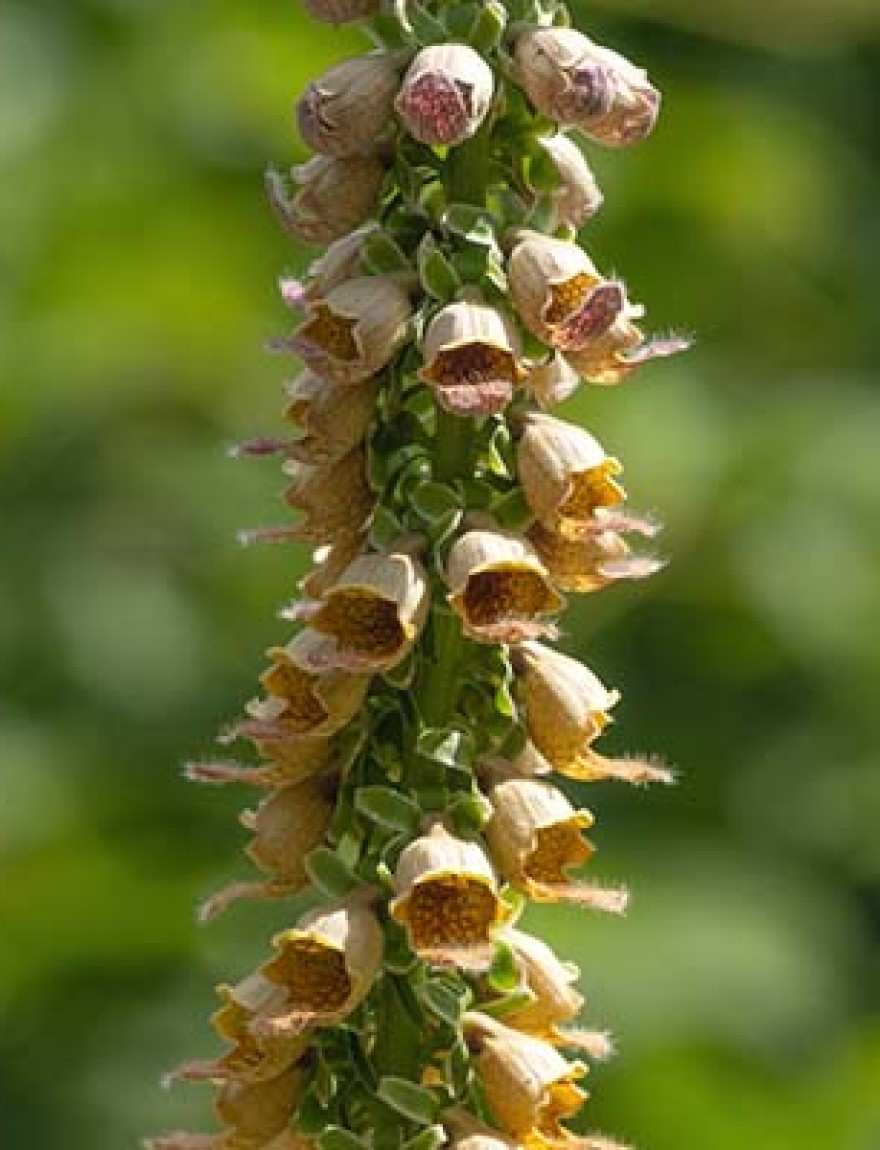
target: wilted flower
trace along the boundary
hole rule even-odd
[[[573,1116],[580,1108],[587,1095],[575,1083],[587,1073],[587,1067],[581,1062],[569,1062],[550,1044],[502,1024],[482,1013],[468,1012],[463,1017],[463,1031],[473,1054],[477,1072],[489,1110],[502,1129],[518,1139],[555,1140],[565,1135],[560,1121]]]
[[[454,415],[481,416],[503,411],[513,396],[514,390],[526,374],[520,363],[520,343],[512,323],[498,310],[482,303],[463,301],[448,305],[439,311],[428,326],[422,349],[424,365],[419,376],[434,389],[439,403]]]
[[[282,468],[293,480],[284,491],[284,498],[287,505],[304,513],[304,519],[294,528],[289,529],[288,536],[317,543],[335,544],[361,535],[374,506],[375,495],[369,484],[365,451],[360,446],[345,455],[324,465],[305,464],[292,460],[285,463]]]
[[[523,323],[536,336],[554,348],[565,351],[587,347],[609,328],[624,308],[626,300],[623,284],[603,279],[588,255],[576,244],[535,233],[525,233],[514,248],[508,263],[508,279],[511,295]]]
[[[341,384],[357,383],[379,372],[404,344],[408,334],[411,309],[407,292],[392,279],[381,276],[362,276],[347,281],[332,289],[325,298],[314,302],[308,318],[295,334],[289,344],[317,374]]]
[[[491,104],[494,88],[493,72],[479,54],[465,44],[440,44],[422,48],[414,58],[405,76],[395,103],[399,119],[412,136],[430,146],[449,146],[458,145],[473,135],[483,122]]]
[[[271,792],[256,809],[243,812],[240,820],[254,835],[245,852],[254,864],[271,877],[266,881],[249,882],[236,881],[223,888],[208,899],[201,907],[200,916],[204,921],[213,918],[242,898],[271,899],[289,896],[303,889],[310,880],[305,865],[305,856],[324,841],[334,809],[335,781],[328,777],[311,777],[299,783],[281,787]]]
[[[517,452],[517,465],[526,500],[538,519],[565,537],[573,538],[602,529],[595,513],[600,509],[613,507],[623,502],[626,494],[614,478],[623,470],[617,458],[608,456],[595,438],[579,427],[545,414],[531,414],[526,417]]]
[[[523,32],[516,41],[515,54],[519,81],[536,108],[562,125],[574,127],[592,139],[609,146],[620,147],[638,142],[651,133],[659,113],[661,95],[650,83],[646,73],[617,53],[596,44],[577,30],[564,27],[534,27]]]
[[[316,565],[297,585],[305,597],[313,599],[319,598],[335,584],[341,574],[348,566],[366,547],[366,532],[362,531],[346,533],[336,536],[331,543],[317,548],[312,557]],[[364,482],[366,486],[366,476]]]
[[[494,785],[488,794],[494,812],[485,830],[493,860],[504,877],[534,901],[567,901],[586,907],[619,913],[626,908],[626,894],[620,891],[572,881],[567,873],[570,868],[579,866],[592,857],[594,849],[581,832],[593,824],[593,816],[586,810],[575,810],[562,792],[550,784],[536,779],[512,778]]]
[[[308,737],[325,736],[333,733],[348,723],[360,707],[369,683],[369,676],[349,674],[336,670],[315,670],[332,665],[333,639],[306,628],[285,646],[272,648],[268,652],[273,664],[261,677],[261,683],[276,704],[273,721],[280,731]]]
[[[277,955],[262,967],[262,973],[271,982],[284,988],[285,1012],[256,1019],[251,1026],[254,1033],[264,1037],[300,1033],[313,1025],[326,1026],[345,1017],[359,1004],[371,988],[382,959],[384,935],[375,913],[357,896],[308,912],[293,929],[282,932],[273,941]]]
[[[563,226],[579,229],[598,212],[603,202],[603,196],[592,171],[578,146],[562,133],[539,140],[542,146],[554,164],[561,184],[552,194],[553,212],[550,229],[554,231]]]
[[[287,449],[287,454],[295,460],[315,466],[327,465],[347,454],[363,442],[375,415],[375,403],[379,382],[376,378],[366,379],[353,388],[341,387],[307,370],[285,389],[289,402],[284,414],[285,418],[298,423],[303,429],[304,435]]]
[[[326,661],[325,668],[335,667],[350,671],[376,671],[387,670],[399,663],[410,651],[423,625],[430,602],[425,574],[421,565],[409,555],[401,553],[361,555],[350,564],[320,602],[307,604],[301,612],[314,630],[330,638],[331,643],[315,651]]]
[[[657,358],[664,358],[684,352],[690,348],[691,340],[685,337],[673,336],[646,339],[643,332],[633,321],[643,315],[644,310],[641,306],[628,304],[608,328],[585,348],[567,353],[568,360],[580,377],[590,383],[602,386],[614,386],[624,381],[639,367]]]
[[[315,156],[303,164],[290,169],[289,180],[275,169],[270,169],[265,179],[270,203],[284,229],[304,242],[314,244],[329,243],[342,237],[363,223],[374,210],[385,175],[384,165],[375,157],[365,156],[338,158]]]
[[[427,961],[440,965],[453,965],[468,969],[484,969],[490,965],[493,956],[492,933],[507,915],[499,896],[496,878],[484,851],[476,843],[455,838],[438,822],[427,834],[412,841],[401,853],[395,876],[396,897],[389,906],[392,916],[405,925],[413,950]]]
[[[479,641],[493,643],[512,643],[553,633],[553,628],[540,617],[560,611],[565,602],[554,588],[542,563],[528,542],[516,534],[494,530],[476,529],[465,532],[454,544],[447,559],[446,578],[451,589],[450,602],[462,620],[466,634]]]
[[[250,786],[269,789],[299,782],[311,776],[324,772],[333,760],[334,746],[331,738],[317,739],[292,738],[276,740],[257,738],[253,740],[264,759],[269,761],[256,767],[234,762],[210,761],[188,763],[184,771],[187,780],[211,784],[241,783]],[[248,720],[244,721],[223,737],[223,741],[231,741],[237,738],[248,737]]]
[[[393,53],[373,52],[340,62],[307,87],[297,106],[297,119],[303,140],[316,151],[333,157],[348,157],[364,151],[388,126],[393,114],[394,98],[399,86],[398,59]]]

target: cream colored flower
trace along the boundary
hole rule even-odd
[[[369,156],[334,158],[315,156],[304,164],[292,168],[288,179],[274,169],[270,169],[266,178],[269,201],[284,229],[304,242],[312,244],[327,244],[339,239],[365,222],[375,209],[385,174],[385,167],[377,158]]]
[[[472,1051],[475,1067],[489,1110],[504,1132],[518,1139],[552,1140],[564,1137],[561,1121],[575,1115],[588,1095],[575,1084],[587,1073],[587,1067],[581,1062],[569,1062],[550,1044],[500,1023],[486,1015],[469,1011],[463,1018],[463,1032]]]
[[[561,133],[550,137],[541,138],[540,143],[554,164],[560,180],[560,186],[552,195],[554,211],[549,230],[554,232],[563,225],[578,230],[597,213],[604,200],[594,175],[582,153],[575,143]]]
[[[309,302],[314,303],[325,298],[333,289],[350,280],[363,275],[361,259],[366,241],[379,229],[377,221],[371,220],[330,244],[321,256],[310,264],[306,284],[300,287],[302,298],[297,303]],[[285,281],[282,281],[282,292]]]
[[[475,50],[464,44],[440,44],[422,48],[415,56],[405,76],[395,103],[398,116],[409,133],[428,146],[454,146],[473,136],[484,120],[491,104],[494,90],[494,81],[491,69]]]
[[[318,466],[287,459],[282,468],[292,481],[284,491],[285,504],[303,513],[303,520],[290,530],[289,537],[321,544],[335,544],[361,537],[375,505],[375,495],[369,484],[366,453],[362,447],[356,447],[347,454],[324,465]]]
[[[388,670],[398,664],[411,650],[424,624],[430,604],[427,580],[422,565],[406,553],[364,554],[353,561],[318,603],[305,604],[302,610],[312,629],[328,637],[332,641],[318,650],[324,669],[338,668],[348,671],[373,672]]]
[[[317,548],[312,557],[316,565],[298,584],[304,596],[311,599],[318,599],[328,590],[333,587],[342,573],[367,545],[365,532],[339,534],[330,544]]]
[[[561,590],[576,592],[594,592],[619,581],[644,579],[662,569],[663,561],[653,556],[632,554],[628,545],[619,533],[608,530],[574,539],[559,534],[538,521],[527,531],[527,536],[553,581]]]
[[[378,51],[345,60],[331,68],[307,87],[297,105],[297,117],[301,135],[306,144],[317,152],[336,157],[348,157],[363,152],[387,129],[393,117],[394,101],[400,82],[397,57],[393,53]]]
[[[284,413],[285,418],[299,424],[305,434],[288,449],[287,454],[298,462],[316,467],[327,466],[351,452],[364,442],[375,414],[375,402],[380,382],[377,378],[366,379],[353,388],[341,387],[307,370],[285,389],[289,401]]]
[[[498,310],[482,303],[463,301],[444,306],[434,317],[428,327],[422,348],[423,362],[420,378],[434,388],[439,403],[454,415],[480,416],[501,412],[512,399],[514,391],[526,374],[520,362],[520,342],[512,323]]]
[[[503,876],[515,887],[535,901],[570,902],[586,907],[620,913],[626,908],[625,892],[570,880],[568,870],[581,865],[593,856],[594,849],[581,832],[593,824],[593,816],[586,810],[575,810],[562,792],[550,784],[536,779],[512,778],[492,786],[488,796],[493,807],[493,814],[486,828],[486,835],[493,861]]]
[[[578,757],[552,763],[540,752],[532,741],[527,739],[523,748],[515,758],[509,761],[492,760],[488,765],[494,768],[499,767],[506,773],[528,778],[537,777],[555,772],[581,782],[616,780],[640,786],[656,783],[670,784],[675,781],[674,772],[661,761],[648,756],[626,755],[612,758],[601,755],[590,745],[583,746]]]
[[[273,665],[261,677],[261,683],[272,698],[273,709],[277,709],[274,719],[280,729],[302,737],[321,737],[335,733],[348,723],[361,706],[369,683],[369,676],[349,674],[336,670],[323,671],[314,669],[332,666],[333,639],[306,628],[285,646],[268,650]]]
[[[315,373],[340,384],[358,383],[381,371],[402,347],[408,337],[411,309],[407,293],[393,279],[383,276],[361,276],[347,281],[332,289],[324,299],[315,301],[306,322],[298,329],[290,343],[291,348],[298,352]]]
[[[515,43],[515,56],[519,81],[536,108],[562,125],[576,128],[590,138],[608,146],[621,147],[641,141],[653,130],[660,108],[660,93],[651,85],[645,72],[617,53],[596,44],[576,29],[562,27],[533,27],[522,33]]]
[[[312,1026],[327,1026],[347,1016],[363,999],[372,987],[381,963],[384,940],[383,932],[375,913],[360,899],[355,897],[308,912],[294,929],[284,931],[273,940],[277,955],[262,967],[262,973],[271,982],[283,988],[285,993],[284,1012],[257,1018],[251,1024],[252,1032],[264,1038],[301,1033]]]
[[[259,728],[251,732],[246,719],[223,738],[227,740],[244,737],[252,738],[263,758],[269,761],[257,767],[234,762],[195,762],[186,765],[185,774],[187,780],[211,784],[241,783],[250,786],[269,789],[298,782],[325,771],[332,761],[335,750],[331,739],[307,739],[295,738],[275,740],[260,738]]]
[[[437,823],[429,833],[412,841],[401,854],[395,875],[396,898],[388,905],[392,916],[406,927],[412,949],[427,961],[440,965],[454,965],[466,969],[484,969],[490,965],[493,957],[492,935],[496,926],[506,918],[506,911],[499,897],[496,878],[484,851],[476,843],[455,838]]]
[[[546,409],[561,403],[576,391],[580,383],[580,375],[559,352],[554,352],[545,361],[532,365],[525,385],[541,408]]]
[[[576,244],[535,233],[525,233],[513,249],[508,264],[508,279],[511,295],[521,320],[533,334],[552,347],[565,351],[589,346],[610,327],[626,305],[625,290],[621,284],[602,277],[588,255]]]
[[[601,530],[601,520],[597,518],[597,510],[618,506],[625,498],[625,492],[614,479],[623,470],[617,458],[608,456],[595,438],[577,426],[544,414],[531,414],[526,417],[517,450],[517,467],[526,500],[539,521],[551,526],[560,535],[571,538]]]
[[[465,532],[452,547],[447,560],[446,579],[451,589],[450,602],[462,620],[465,631],[471,638],[488,643],[512,643],[553,633],[554,628],[540,618],[563,609],[564,601],[554,588],[543,565],[532,547],[521,537],[509,532],[477,529]]]

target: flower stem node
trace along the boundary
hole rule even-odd
[[[373,156],[355,156],[344,158],[314,156],[304,164],[291,168],[287,178],[272,167],[266,174],[266,186],[270,204],[284,229],[301,241],[311,244],[325,244],[338,240],[366,221],[376,206],[385,174],[385,165]]]
[[[482,416],[499,413],[510,403],[516,388],[525,378],[527,374],[520,360],[521,351],[519,338],[511,321],[496,308],[478,302],[462,301],[442,307],[429,324],[422,347],[423,366],[419,377],[433,389],[441,406],[452,414],[460,416]]]
[[[401,853],[394,879],[396,896],[389,906],[392,916],[406,928],[412,949],[426,961],[442,966],[455,966],[468,970],[485,970],[491,965],[494,951],[492,937],[496,927],[507,918],[508,912],[499,895],[497,880],[486,854],[477,843],[455,838],[438,822],[427,834],[412,841]]]
[[[314,150],[328,156],[344,158],[363,153],[387,129],[393,118],[394,99],[400,83],[397,61],[394,54],[386,52],[374,52],[346,60],[336,65],[307,87],[297,106],[297,120],[301,135],[306,144]]]
[[[646,72],[612,50],[598,45],[575,29],[563,27],[533,27],[523,32],[517,39],[514,50],[518,80],[537,110],[563,126],[575,128],[589,138],[610,147],[624,147],[645,139],[653,129],[659,114],[661,95],[649,82]]]
[[[513,533],[481,529],[466,531],[452,546],[447,560],[446,579],[451,589],[450,602],[462,621],[465,632],[470,638],[486,643],[515,643],[554,634],[554,627],[541,617],[561,611],[565,601],[554,588],[547,571],[534,549],[525,539]]]
[[[414,138],[427,145],[448,147],[458,145],[474,135],[487,115],[494,94],[494,81],[492,70],[475,50],[465,44],[435,44],[421,49],[411,63],[395,101],[396,110],[401,123]]]

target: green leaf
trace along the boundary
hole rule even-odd
[[[414,1122],[426,1125],[432,1124],[436,1118],[440,1109],[438,1100],[430,1090],[405,1079],[392,1076],[386,1076],[381,1079],[377,1093],[379,1098],[388,1105]]]
[[[330,1126],[317,1138],[317,1143],[320,1150],[368,1150],[369,1143],[349,1131],[337,1126]]]
[[[433,525],[439,521],[451,511],[457,512],[461,510],[461,496],[455,489],[445,484],[434,482],[421,483],[415,487],[412,493],[412,506],[421,518],[429,525]]]
[[[480,1007],[481,1011],[495,1018],[503,1018],[504,1016],[531,1004],[535,1001],[536,995],[526,987],[504,995],[491,1002],[481,1002]]]
[[[431,296],[441,302],[450,302],[461,286],[461,281],[451,262],[440,249],[432,235],[427,233],[417,249],[417,257],[420,280],[425,291]]]
[[[444,214],[443,223],[451,231],[465,239],[470,243],[482,246],[496,246],[496,236],[491,216],[483,209],[467,204],[452,204]]]
[[[424,8],[417,4],[409,4],[406,8],[410,24],[419,43],[423,45],[440,44],[448,41],[448,34],[445,25]]]
[[[325,846],[320,846],[315,848],[306,855],[304,863],[307,874],[316,887],[325,895],[334,898],[343,896],[359,886],[363,885],[361,881],[333,850]]]
[[[521,488],[517,487],[494,504],[491,509],[493,515],[501,526],[513,531],[521,530],[530,524],[534,519],[534,513],[527,503]]]
[[[491,804],[482,795],[473,794],[463,796],[457,799],[449,806],[447,814],[457,834],[466,838],[473,837],[479,833],[491,817],[492,813]]]
[[[500,43],[507,25],[507,12],[504,5],[495,0],[490,0],[481,5],[480,12],[467,38],[471,46],[481,54],[487,54]]]
[[[464,1008],[463,999],[449,987],[437,981],[425,983],[417,992],[419,998],[427,1010],[435,1014],[453,1027],[457,1027]]]
[[[448,1141],[444,1127],[438,1124],[430,1126],[411,1139],[403,1143],[401,1150],[436,1150]]]
[[[420,732],[416,746],[417,753],[423,757],[446,767],[462,770],[469,770],[475,753],[473,738],[470,734],[456,729],[442,728],[426,728]]]
[[[497,941],[495,945],[495,950],[492,965],[486,975],[486,980],[489,986],[500,993],[509,993],[518,989],[522,982],[522,975],[513,949],[507,942]]]
[[[404,533],[404,528],[400,521],[391,509],[380,505],[376,510],[374,514],[370,532],[370,540],[374,547],[381,550],[391,547]]]
[[[355,807],[373,821],[394,831],[413,832],[418,828],[421,818],[420,808],[412,799],[387,787],[379,785],[359,787],[355,796]]]
[[[387,232],[380,230],[370,234],[363,245],[361,256],[361,265],[372,274],[379,275],[411,270],[411,263],[406,254]]]

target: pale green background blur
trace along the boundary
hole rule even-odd
[[[648,65],[667,98],[655,138],[627,154],[594,153],[608,205],[587,235],[598,262],[625,275],[657,327],[696,331],[700,344],[687,360],[656,366],[619,391],[583,394],[572,408],[625,461],[632,504],[662,513],[671,568],[652,582],[581,601],[570,620],[569,644],[626,694],[607,747],[660,750],[682,768],[681,786],[668,793],[593,789],[602,873],[628,879],[636,899],[623,923],[549,910],[538,917],[556,945],[581,963],[593,1019],[618,1033],[621,1059],[597,1073],[590,1122],[652,1150],[876,1150],[880,1145],[878,942],[880,854],[880,521],[878,353],[880,7],[875,0],[611,0],[579,10],[579,24]],[[284,633],[273,612],[292,593],[300,559],[286,548],[240,553],[233,529],[279,518],[275,466],[228,462],[223,448],[240,436],[275,430],[284,365],[260,349],[286,322],[273,288],[276,274],[307,259],[276,228],[261,200],[263,163],[301,157],[289,110],[307,78],[361,45],[357,37],[308,23],[293,0],[0,0],[0,1145],[6,1150],[108,1150],[135,1145],[140,1133],[204,1119],[208,1099],[198,1090],[161,1094],[157,1078],[174,1061],[214,1049],[204,1026],[215,982],[244,973],[284,914],[244,907],[205,931],[193,926],[195,899],[244,868],[234,813],[249,795],[198,791],[178,778],[185,757],[211,754],[213,734],[251,692],[264,647]]]

